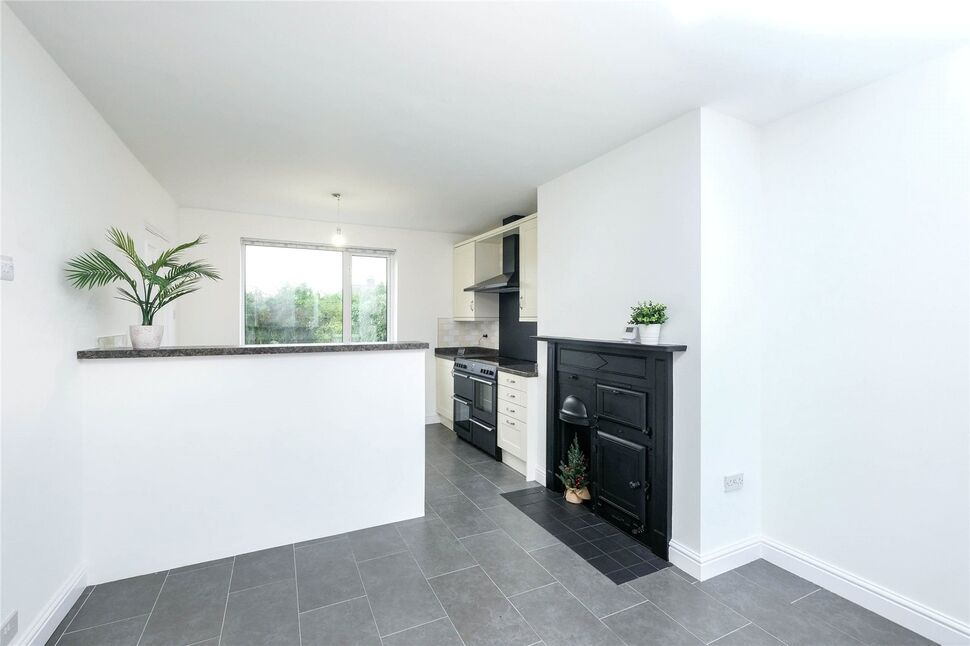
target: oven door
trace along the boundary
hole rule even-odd
[[[472,410],[472,417],[488,426],[495,426],[497,419],[497,386],[496,382],[489,381],[470,376],[473,385]]]
[[[458,437],[470,442],[472,441],[471,410],[472,412],[471,401],[455,395],[453,397],[453,428]]]

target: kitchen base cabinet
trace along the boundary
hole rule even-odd
[[[534,419],[538,410],[538,380],[534,377],[524,377],[516,374],[504,372],[499,367],[498,378],[498,445],[503,451],[503,462],[530,480],[534,479],[534,474],[530,474],[527,466],[529,458],[530,433],[535,435],[539,430],[538,420]]]
[[[453,360],[436,357],[436,411],[441,423],[448,428],[453,430],[453,406],[454,384],[452,373],[453,367]]]

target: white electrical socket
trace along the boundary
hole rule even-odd
[[[724,491],[729,492],[739,490],[743,487],[743,473],[736,474],[730,475],[724,477]]]
[[[4,255],[0,257],[0,280],[7,281],[13,281],[15,273],[14,261],[12,257]]]
[[[0,629],[0,646],[7,646],[12,643],[13,637],[18,633],[18,612],[14,611],[12,615],[5,621]]]

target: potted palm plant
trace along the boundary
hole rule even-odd
[[[202,278],[217,280],[222,278],[213,266],[203,261],[181,261],[184,251],[205,243],[205,236],[164,251],[152,263],[142,259],[136,251],[134,240],[130,235],[112,227],[108,229],[106,237],[113,246],[118,249],[136,270],[134,277],[125,271],[108,255],[98,250],[92,250],[69,260],[66,267],[67,278],[77,289],[91,289],[121,281],[116,298],[132,303],[140,309],[142,325],[131,325],[129,329],[132,347],[136,349],[154,349],[160,346],[165,326],[153,324],[154,316],[164,307],[179,298],[198,290]]]
[[[630,324],[636,324],[639,328],[640,343],[653,345],[659,343],[662,324],[668,320],[666,304],[650,302],[640,302],[631,308]]]

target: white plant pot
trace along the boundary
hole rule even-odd
[[[641,344],[654,345],[659,344],[662,324],[653,324],[647,325],[643,324],[639,324],[639,339]]]
[[[164,330],[164,325],[152,325],[148,326],[142,325],[130,325],[129,332],[133,349],[156,349],[161,346]]]

